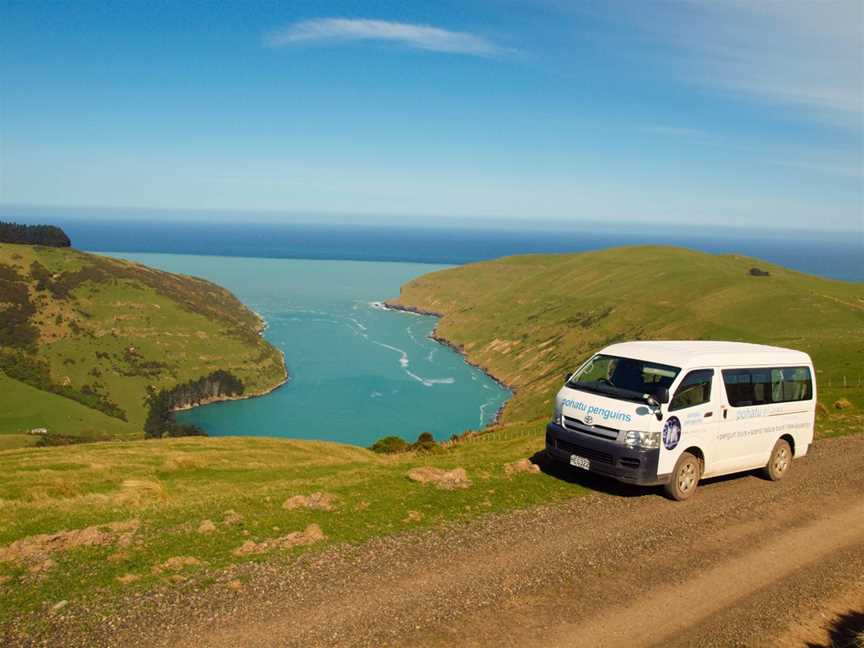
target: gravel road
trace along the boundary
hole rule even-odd
[[[245,584],[241,591],[217,584],[203,591],[169,592],[120,605],[118,613],[85,637],[55,629],[67,644],[168,646],[447,646],[742,646],[815,645],[851,635],[864,618],[864,435],[819,442],[807,458],[796,461],[784,482],[771,483],[753,474],[705,481],[694,498],[681,504],[666,500],[655,490],[634,489],[568,471],[555,474],[596,488],[597,493],[561,504],[488,517],[469,524],[379,539],[356,548],[336,547],[284,567],[261,565],[244,567],[224,578],[242,576]]]

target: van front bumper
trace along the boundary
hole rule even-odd
[[[669,481],[670,475],[657,475],[660,449],[643,450],[627,447],[609,440],[601,439],[567,429],[551,421],[546,428],[546,451],[551,458],[569,464],[573,455],[589,460],[589,471],[616,479],[622,482],[639,485],[655,485],[664,484]]]

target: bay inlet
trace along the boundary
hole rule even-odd
[[[168,271],[201,277],[226,287],[267,322],[262,335],[284,353],[291,380],[270,394],[255,398],[210,404],[176,414],[179,422],[195,424],[213,436],[269,436],[323,440],[366,446],[383,436],[396,435],[412,441],[422,432],[431,432],[439,441],[469,429],[480,429],[492,422],[511,393],[480,369],[468,364],[458,352],[430,338],[436,317],[382,308],[382,302],[398,295],[400,286],[417,276],[450,266],[414,263],[247,258],[148,253],[106,253]]]

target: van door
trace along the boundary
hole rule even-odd
[[[710,473],[713,460],[716,430],[719,413],[716,405],[717,379],[713,368],[700,368],[688,371],[675,388],[669,403],[662,431],[658,474],[670,474],[682,452],[689,447],[697,447],[701,450],[705,460],[704,474]]]
[[[722,407],[722,423],[717,436],[718,458],[718,473],[728,473],[750,469],[766,464],[774,441],[768,432],[774,407],[772,403],[771,369],[760,367],[726,368],[721,370],[724,399]]]

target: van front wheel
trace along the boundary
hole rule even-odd
[[[772,481],[777,481],[783,478],[788,472],[791,466],[793,453],[790,445],[785,439],[778,440],[773,449],[768,464],[764,469],[764,473],[767,478]]]
[[[665,490],[668,496],[675,500],[680,501],[688,499],[694,492],[701,476],[701,462],[697,457],[688,452],[684,452],[680,457],[670,477],[670,481],[665,486]]]

